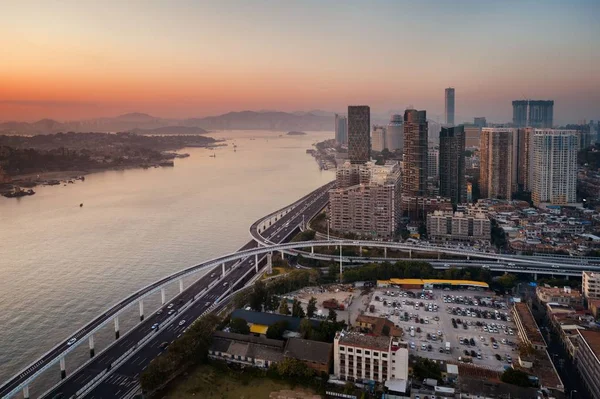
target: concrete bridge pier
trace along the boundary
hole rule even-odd
[[[164,305],[166,301],[166,295],[165,288],[161,288],[161,305]]]
[[[115,339],[119,339],[120,335],[119,326],[119,320],[118,316],[115,316],[114,320],[115,332]]]
[[[267,272],[268,274],[272,274],[272,258],[273,254],[274,253],[271,252],[267,253]]]
[[[225,263],[223,263],[221,264],[222,268],[222,275],[224,278],[225,274]]]
[[[363,247],[361,246],[359,246],[359,256],[362,256],[363,251]]]
[[[23,388],[23,398],[26,399],[30,399],[29,388],[27,385],[24,387]]]
[[[467,260],[470,260],[470,255],[467,255]]]
[[[311,254],[314,254],[314,246],[311,246]]]
[[[65,358],[61,356],[60,361],[61,379],[65,379],[66,377],[66,373]]]
[[[534,273],[534,281],[537,281],[538,279],[538,274],[536,273]]]
[[[255,254],[255,272],[258,273],[259,267],[258,262],[259,264],[258,254]]]
[[[439,251],[437,254],[437,258],[439,261],[441,257],[441,253]]]
[[[387,258],[387,247],[384,247],[384,258]]]
[[[144,319],[144,307],[143,300],[140,300],[139,303],[139,307],[140,321],[143,321]]]
[[[179,279],[179,291],[181,294],[184,290],[184,286],[183,279]]]
[[[408,250],[409,254],[409,258],[412,259],[412,250],[410,249]]]
[[[283,250],[280,251],[281,259],[284,260],[285,260],[285,255]]]
[[[569,275],[566,275],[564,276],[565,280],[569,280]]]
[[[94,336],[92,333],[89,338],[89,342],[90,358],[93,358],[95,355],[95,347]]]
[[[340,278],[340,284],[343,280],[342,276],[343,274],[343,264],[342,245],[339,246],[340,254],[339,262],[340,272],[339,270]]]

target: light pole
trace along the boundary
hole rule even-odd
[[[576,393],[579,391],[575,390],[571,390],[570,393],[570,399],[574,398],[573,397],[573,392],[577,392]]]

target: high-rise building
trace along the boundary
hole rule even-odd
[[[359,183],[349,186],[346,180],[342,182],[338,181],[338,187],[329,191],[329,212],[332,230],[339,232],[360,234],[371,237],[383,237],[388,238],[394,236],[400,217],[400,169],[397,162],[388,161],[384,166],[375,165],[371,162],[359,165],[346,163],[340,168],[349,171],[349,173],[337,175],[339,179],[347,179],[349,175],[357,176]]]
[[[587,271],[583,271],[582,276],[582,290],[586,299],[589,300],[596,300],[600,299],[600,273],[596,272]]]
[[[442,128],[440,135],[439,160],[439,166],[440,196],[450,198],[454,204],[462,203],[466,201],[465,156],[465,130],[463,125],[452,127]]]
[[[515,129],[509,128],[482,128],[480,146],[480,193],[482,198],[489,198],[510,199],[513,191],[513,137],[515,134]]]
[[[518,127],[551,128],[553,124],[553,110],[554,100],[518,100],[512,102],[513,108],[513,126]]]
[[[364,164],[370,160],[370,150],[371,146],[370,139],[370,106],[348,106],[348,153],[351,164]]]
[[[445,120],[447,125],[454,125],[455,121],[455,88],[445,88]]]
[[[346,116],[335,114],[335,139],[338,145],[344,146],[348,146],[348,125]]]
[[[433,240],[450,241],[467,241],[482,240],[489,241],[491,237],[491,223],[488,217],[482,213],[478,213],[471,215],[467,215],[462,212],[453,212],[435,211],[427,215],[427,230],[428,238]]]
[[[537,206],[542,203],[546,203],[562,205],[576,202],[577,160],[577,153],[579,149],[579,138],[576,130],[534,129],[531,135],[531,163],[532,177],[531,182],[533,203]]]
[[[481,128],[486,127],[487,127],[487,122],[485,117],[475,117],[474,120],[474,125],[475,125]]]
[[[419,111],[412,109],[407,109],[404,114],[404,163],[402,183],[402,195],[408,197],[420,197],[426,195],[427,170],[428,140],[428,125],[426,117],[426,111]]]
[[[427,174],[428,178],[433,180],[437,186],[437,181],[439,177],[439,160],[440,152],[438,148],[428,148],[427,169]]]
[[[481,127],[474,125],[467,124],[469,125],[464,125],[465,139],[465,148],[479,148],[480,144]]]
[[[383,151],[383,149],[387,148],[386,137],[386,127],[377,125],[373,125],[372,135],[371,140],[371,147],[373,151],[377,151],[379,152]]]
[[[531,192],[531,177],[530,162],[531,160],[530,153],[531,140],[530,140],[533,128],[519,128],[516,132],[516,136],[513,141],[513,186],[516,186],[514,191],[527,192]]]
[[[393,114],[386,128],[386,145],[389,151],[394,151],[398,150],[402,153],[404,146],[403,115]]]

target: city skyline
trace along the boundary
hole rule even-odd
[[[556,124],[600,118],[600,78],[594,69],[600,60],[597,39],[600,27],[593,19],[600,9],[598,2],[584,1],[566,4],[555,1],[545,2],[542,8],[531,2],[485,4],[462,0],[458,6],[437,1],[407,6],[399,2],[380,1],[367,5],[355,1],[335,7],[314,2],[287,4],[265,1],[246,5],[238,1],[193,3],[139,2],[123,10],[119,2],[111,1],[101,4],[69,2],[53,5],[35,1],[0,5],[7,22],[0,27],[6,56],[0,68],[0,120],[35,120],[45,118],[72,120],[115,115],[128,112],[145,112],[165,118],[209,116],[231,111],[273,109],[286,112],[321,109],[331,112],[342,112],[347,104],[370,104],[373,114],[399,113],[409,106],[427,110],[432,120],[444,121],[443,88],[454,87],[460,92],[456,102],[456,124],[484,115],[490,123],[510,122],[512,101],[529,98],[554,99]],[[552,56],[541,71],[535,66]],[[385,57],[386,62],[372,63],[373,57]],[[389,52],[389,48],[402,46],[403,52]],[[442,59],[453,59],[440,69]],[[411,63],[405,62],[407,53],[411,55]]]

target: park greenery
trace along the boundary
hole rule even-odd
[[[434,361],[427,358],[421,357],[410,357],[414,362],[412,368],[413,374],[417,380],[429,379],[433,379],[441,381],[442,377],[441,369],[439,364]]]
[[[533,386],[528,374],[520,370],[512,368],[508,368],[501,376],[501,381],[506,383],[515,385],[523,387],[529,387]]]

